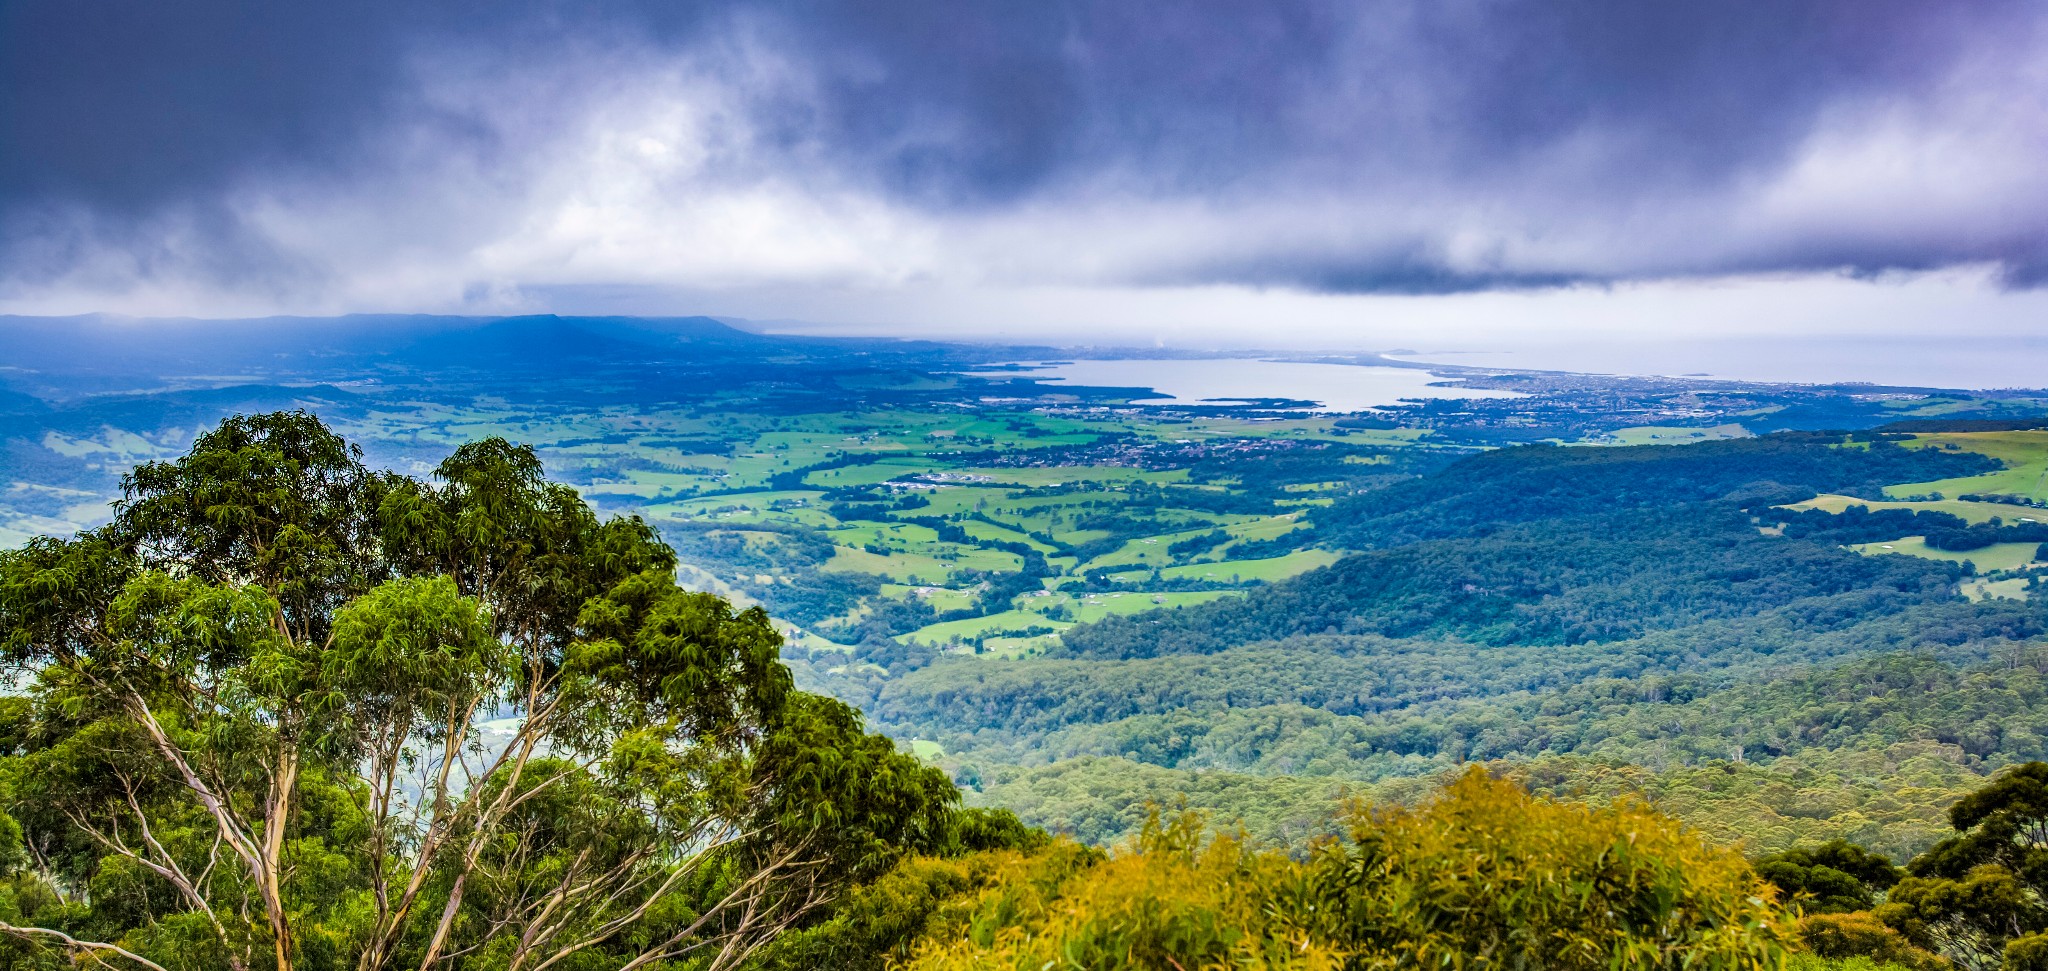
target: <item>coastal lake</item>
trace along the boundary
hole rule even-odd
[[[1436,384],[1449,379],[1420,369],[1245,359],[1107,359],[1051,362],[1019,362],[1013,369],[965,371],[967,375],[988,379],[1025,378],[1077,387],[1138,387],[1151,389],[1157,394],[1137,400],[1147,404],[1229,404],[1264,398],[1282,398],[1315,401],[1319,410],[1351,412],[1395,404],[1404,399],[1523,398],[1522,393]]]

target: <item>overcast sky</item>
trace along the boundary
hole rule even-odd
[[[218,315],[384,311],[712,313],[926,333],[1189,342],[1375,346],[1718,335],[2038,332],[2048,270],[2048,6],[2038,0],[1173,0],[549,3],[544,0],[327,0],[317,3],[133,0],[0,0],[0,312]]]

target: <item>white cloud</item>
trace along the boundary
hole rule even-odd
[[[1341,178],[1342,158],[1283,159],[1218,188],[1188,191],[1126,159],[1054,180],[1016,199],[954,206],[921,203],[836,154],[803,115],[820,104],[820,78],[761,25],[736,18],[682,49],[617,37],[566,40],[550,51],[433,50],[418,57],[413,99],[363,163],[344,171],[255,170],[212,207],[177,206],[116,232],[77,212],[52,221],[43,242],[63,271],[0,289],[0,311],[227,315],[277,312],[611,310],[787,317],[924,332],[1079,340],[1315,346],[1475,345],[1542,334],[1611,339],[1670,334],[1889,333],[1939,326],[2005,333],[2039,318],[2040,296],[2001,292],[1985,261],[1997,242],[2036,231],[2034,214],[2048,210],[2048,72],[2030,38],[1984,53],[1921,98],[1872,98],[1835,105],[1784,161],[1724,181],[1644,180],[1645,188],[1599,182],[1620,160],[1641,156],[1629,133],[1591,125],[1502,161],[1476,182],[1443,159],[1453,141],[1431,140],[1425,93],[1337,78],[1339,104],[1388,112],[1387,130],[1418,134],[1394,164],[1365,160]],[[1295,289],[1319,278],[1405,270],[1472,276],[1645,279],[1617,286],[1413,297],[1318,294]],[[1929,253],[1951,269],[1903,280],[1845,280],[1822,266],[1792,277],[1750,275],[1810,253],[1891,251]],[[1343,120],[1328,112],[1333,145]]]

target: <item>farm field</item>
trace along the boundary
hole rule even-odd
[[[1967,501],[1952,499],[1925,501],[1884,501],[1837,495],[1821,495],[1813,499],[1783,507],[1792,510],[1818,509],[1832,513],[1839,513],[1852,506],[1863,506],[1872,511],[1891,509],[1938,512],[1954,515],[1972,524],[1987,522],[1995,518],[2009,522],[2048,521],[2048,510],[2034,510],[2024,507],[2001,503]]]
[[[1937,550],[1927,546],[1924,537],[1910,536],[1881,543],[1852,544],[1850,548],[1867,555],[1897,554],[1958,563],[1970,563],[1980,572],[2016,570],[2034,563],[2040,543],[1998,543],[1977,550],[1963,551]]]
[[[1167,577],[1177,579],[1219,580],[1224,582],[1247,581],[1277,581],[1334,563],[1341,558],[1341,554],[1331,550],[1307,549],[1271,558],[1204,562],[1171,567],[1161,571]]]
[[[1701,428],[1693,427],[1652,425],[1620,428],[1592,442],[1596,444],[1631,445],[1675,444],[1748,437],[1751,433],[1737,422]]]
[[[1970,580],[1963,583],[1960,588],[1962,594],[1971,601],[1978,602],[1990,599],[2024,600],[2030,598],[2029,580],[2025,578],[2009,578],[2000,580]]]
[[[2001,470],[1980,475],[1890,486],[1885,489],[1886,495],[1897,498],[1938,493],[1947,499],[1969,494],[1998,494],[2015,496],[2036,501],[2048,501],[2048,430],[2022,430],[2018,431],[1935,433],[1916,435],[1909,447],[1973,452],[1989,456],[2005,464]]]
[[[1334,562],[1342,553],[1322,547],[1303,510],[1447,453],[1414,429],[1347,430],[1330,417],[1259,421],[1041,409],[988,408],[949,414],[914,409],[712,419],[679,413],[632,423],[609,421],[603,441],[592,441],[583,425],[544,432],[543,458],[604,510],[640,514],[678,546],[686,563],[769,608],[791,636],[850,645],[874,637],[967,650],[1025,651],[1056,643],[1061,630],[1115,613],[1211,601]]]

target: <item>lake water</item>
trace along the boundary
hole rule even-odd
[[[966,372],[982,378],[1029,377],[1051,384],[1093,387],[1144,387],[1158,393],[1141,401],[1146,404],[1203,404],[1230,403],[1261,398],[1286,398],[1316,401],[1322,410],[1350,412],[1395,404],[1403,399],[1523,397],[1517,392],[1433,385],[1446,379],[1421,369],[1238,359],[1131,359],[1127,360],[1079,360],[1046,364],[1021,363],[1030,370]]]

